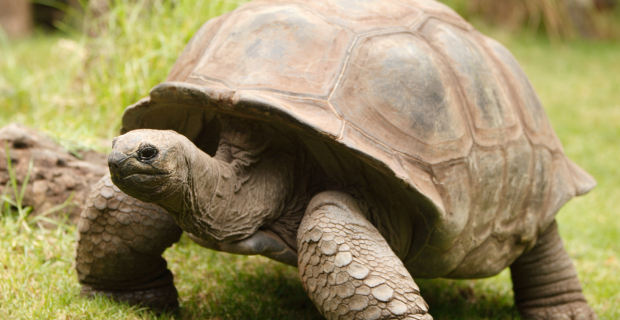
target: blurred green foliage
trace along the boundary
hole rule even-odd
[[[16,121],[46,132],[66,145],[70,142],[103,150],[109,148],[109,140],[117,134],[123,109],[148,94],[150,88],[162,81],[185,44],[202,23],[210,18],[231,10],[244,1],[114,0],[108,12],[85,24],[84,31],[65,25],[63,32],[53,34],[39,33],[32,38],[10,42],[0,34],[0,126]],[[492,27],[473,16],[469,16],[477,28],[506,45],[515,55],[530,77],[569,156],[598,180],[599,186],[589,195],[573,200],[561,210],[558,217],[561,231],[568,250],[575,263],[587,297],[601,319],[620,319],[620,221],[616,216],[620,205],[620,168],[616,165],[620,152],[620,65],[618,58],[620,43],[575,41],[553,44],[539,34],[519,31],[512,33]],[[162,319],[321,319],[300,285],[297,270],[260,257],[235,256],[205,250],[184,238],[164,254],[176,277],[182,309],[180,314],[158,316]],[[74,225],[62,225],[54,230],[21,227],[15,218],[4,210],[0,223],[0,315],[12,319],[154,319],[155,315],[101,298],[93,300],[78,298],[79,288],[73,267]],[[495,277],[482,280],[422,280],[418,281],[436,319],[519,319],[513,304],[509,270]],[[461,11],[464,1],[450,0]]]
[[[579,38],[592,40],[615,39],[620,39],[620,2],[616,0],[479,0],[438,0],[453,8],[467,20],[485,23],[497,28],[503,28],[513,32],[527,32],[531,34],[546,37],[555,42]]]
[[[208,19],[229,11],[245,1],[238,1],[122,0],[111,0],[110,9],[105,13],[84,23],[83,32],[65,25],[62,33],[48,34],[40,33],[29,39],[11,42],[0,31],[0,126],[14,120],[38,128],[62,140],[69,140],[100,148],[104,147],[97,138],[109,139],[117,134],[120,126],[120,116],[124,108],[147,95],[150,89],[165,78],[176,58],[195,31]]]

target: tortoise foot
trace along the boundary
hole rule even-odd
[[[101,290],[95,289],[88,285],[82,285],[81,296],[90,297],[94,297],[100,295],[105,296],[117,301],[126,302],[132,305],[137,305],[148,308],[156,312],[171,312],[176,311],[179,309],[177,289],[172,284],[162,287],[131,291],[123,291]]]
[[[541,234],[535,247],[517,259],[511,266],[516,305],[521,313],[523,319],[542,320],[595,320],[599,318],[587,303],[585,298],[574,267],[570,258],[564,248],[558,232],[558,225],[554,222],[548,229]]]
[[[173,275],[167,267],[167,263],[162,256],[165,249],[177,241],[183,232],[164,209],[153,204],[142,202],[123,193],[111,183],[110,176],[106,175],[95,185],[78,222],[76,265],[78,279],[82,285],[82,296],[104,295],[116,300],[151,308],[156,312],[178,309],[177,292],[173,283]]]
[[[597,320],[598,318],[596,314],[586,302],[575,302],[567,304],[552,307],[542,308],[534,308],[521,310],[522,319],[527,320]]]

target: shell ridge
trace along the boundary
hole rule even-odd
[[[330,91],[326,99],[328,103],[334,112],[338,117],[342,118],[332,105],[330,101],[331,100],[334,93],[338,87],[347,69],[349,64],[349,60],[351,56],[351,53],[356,44],[357,44],[359,36],[355,36],[352,40],[350,45],[348,49],[347,50],[347,55],[343,63],[337,79],[333,87]]]
[[[417,6],[407,2],[398,0],[391,0],[394,2],[399,3],[406,6],[415,8],[422,11],[425,15],[436,17],[445,22],[449,22],[444,20],[445,19],[454,21],[452,24],[460,25],[462,29],[469,30],[474,28],[466,21],[461,17],[452,9],[446,5],[437,1],[432,1],[433,3],[437,3],[444,8],[439,9],[422,6]],[[445,11],[449,12],[447,15]]]
[[[491,235],[499,234],[499,230],[501,227],[501,218],[498,214],[510,204],[509,199],[505,196],[508,191],[508,176],[510,164],[508,160],[507,152],[506,148],[502,145],[498,149],[501,153],[503,162],[502,166],[502,170],[501,187],[499,201],[496,211],[494,214],[495,219],[493,220]],[[511,223],[517,222],[523,218],[523,214],[514,221],[511,221]]]
[[[434,17],[425,12],[423,12],[423,14],[417,19],[407,26],[408,29],[415,33],[419,32],[419,29],[430,19]]]
[[[462,83],[460,82],[456,71],[451,63],[449,63],[449,57],[447,57],[439,50],[436,47],[421,30],[436,17],[431,17],[425,21],[423,25],[417,30],[419,34],[417,35],[430,49],[434,53],[435,57],[445,70],[449,79],[445,79],[451,83],[448,84],[456,87],[456,95],[455,99],[459,105],[462,114],[466,119],[465,123],[467,127],[467,131],[472,139],[474,144],[478,145],[476,142],[475,131],[472,127],[473,119],[470,108],[468,99],[466,97],[465,90]],[[470,154],[473,146],[469,149],[468,155]],[[453,139],[456,140],[463,139],[463,135],[458,139]],[[437,19],[442,22],[444,20]]]

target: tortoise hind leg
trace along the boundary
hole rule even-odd
[[[76,259],[76,267],[79,281],[82,285],[82,296],[105,295],[114,299],[144,306],[157,310],[173,310],[178,308],[177,293],[173,283],[173,275],[167,268],[167,264],[161,255],[165,249],[179,240],[182,231],[169,214],[159,206],[142,202],[126,195],[113,185],[108,174],[95,184],[87,202],[87,206],[81,214],[78,224]]]
[[[350,196],[342,192],[328,191],[317,195],[311,200],[298,232],[299,268],[303,287],[322,314],[328,319],[433,319],[428,313],[428,306],[420,295],[419,289],[408,272],[375,227],[364,218],[355,200]]]
[[[585,298],[574,267],[570,258],[564,248],[558,232],[557,224],[555,221],[545,232],[541,234],[535,247],[530,251],[518,258],[511,266],[511,271],[516,305],[524,319],[543,320],[549,319],[592,320],[598,319],[596,314],[587,303]]]

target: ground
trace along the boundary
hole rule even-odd
[[[0,126],[17,121],[47,133],[68,148],[92,147],[102,151],[110,150],[109,140],[118,132],[123,107],[148,94],[150,88],[163,80],[179,52],[202,21],[232,9],[236,4],[231,1],[213,1],[207,2],[154,0],[149,10],[138,10],[123,0],[110,14],[102,34],[96,39],[82,37],[78,31],[64,25],[67,34],[40,35],[17,42],[9,42],[0,33]],[[571,201],[558,213],[559,226],[568,251],[575,263],[587,298],[601,319],[620,319],[620,220],[617,215],[620,204],[620,169],[616,163],[620,154],[620,65],[618,58],[620,43],[575,41],[551,44],[546,40],[530,34],[511,34],[478,26],[485,33],[505,44],[521,63],[537,91],[568,156],[595,177],[600,185],[589,194]],[[64,224],[54,230],[40,230],[24,211],[8,213],[2,204],[0,214],[0,313],[11,319],[152,319],[157,317],[150,313],[103,299],[89,300],[81,298],[73,264],[75,226]],[[320,319],[320,315],[302,289],[296,269],[259,257],[244,257],[212,252],[199,247],[183,236],[182,241],[164,254],[173,271],[180,296],[181,314],[163,315],[159,319]],[[519,319],[513,303],[509,270],[497,276],[482,280],[417,280],[435,319]]]

